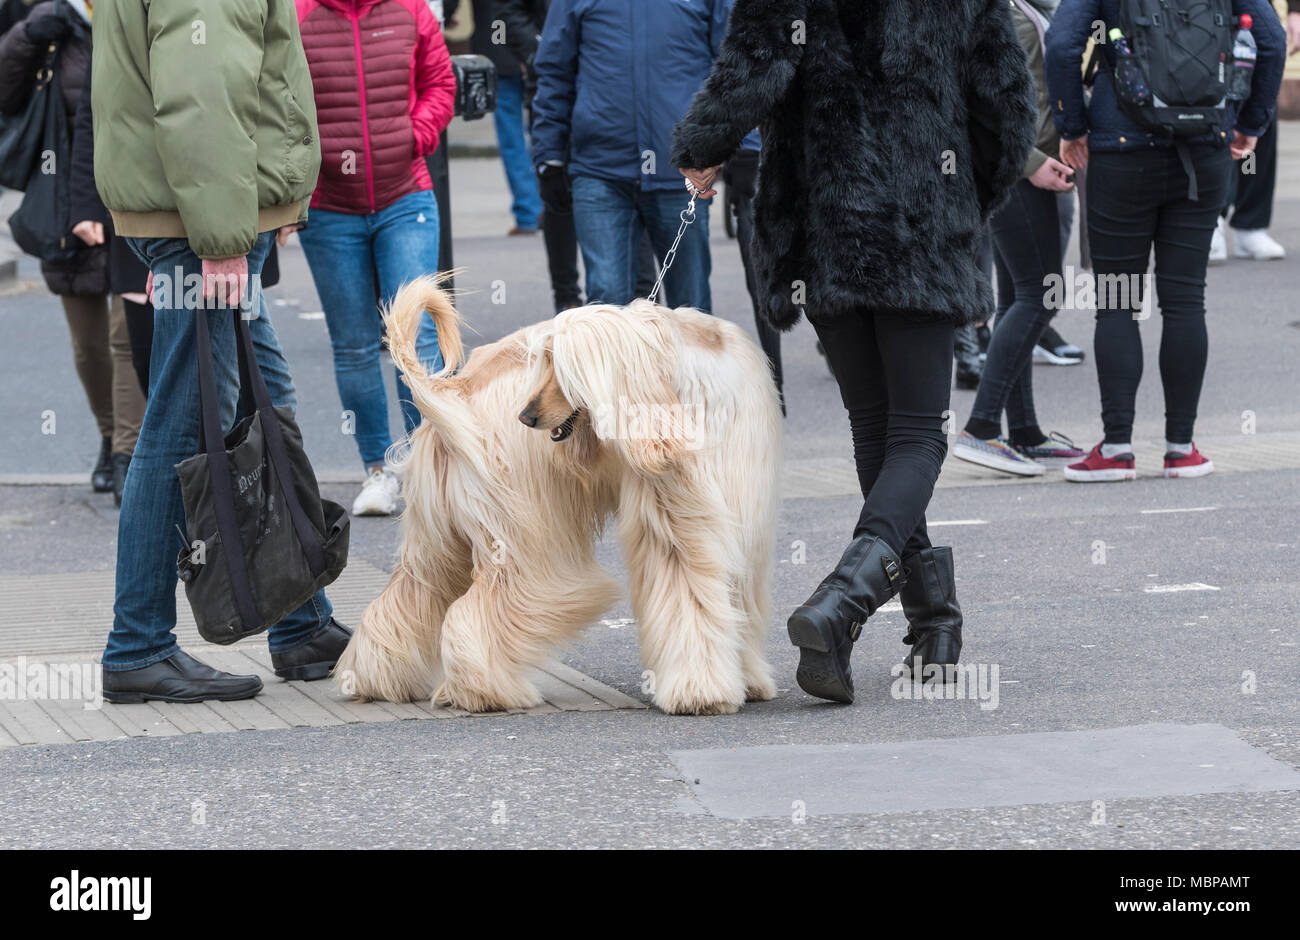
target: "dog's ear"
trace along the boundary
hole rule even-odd
[[[578,317],[562,314],[553,340],[553,362],[556,379],[569,401],[588,410],[594,433],[601,442],[617,451],[631,469],[644,475],[660,475],[670,470],[690,449],[680,401],[674,391],[677,353],[674,338],[660,317],[633,316],[613,308],[585,308]]]

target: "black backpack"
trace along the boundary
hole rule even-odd
[[[1122,57],[1111,39],[1096,44],[1085,75],[1090,86],[1103,54],[1110,68],[1119,106],[1141,125],[1177,141],[1221,132],[1227,119],[1229,81],[1233,66],[1233,44],[1237,27],[1231,0],[1119,0],[1119,22],[1105,24],[1108,31],[1118,25],[1132,54]]]
[[[1196,137],[1221,130],[1226,120],[1227,90],[1233,62],[1232,51],[1236,28],[1231,0],[1120,0],[1119,23],[1107,24],[1107,30],[1119,25],[1133,55],[1121,58],[1108,36],[1105,55],[1115,80],[1116,95],[1121,107],[1144,126],[1174,137]],[[1103,44],[1098,42],[1088,69],[1089,79],[1095,72]],[[1137,66],[1136,74],[1128,66],[1129,62]]]

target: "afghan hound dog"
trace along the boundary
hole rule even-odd
[[[626,563],[648,692],[663,712],[689,714],[733,714],[746,700],[767,700],[776,692],[764,651],[769,622],[775,500],[782,431],[779,403],[766,358],[739,327],[689,308],[672,310],[640,300],[625,307],[596,305],[570,310],[542,324],[527,327],[464,356],[457,313],[434,277],[406,284],[385,313],[390,349],[423,416],[404,455],[396,455],[406,502],[398,564],[385,590],[369,607],[334,672],[345,690],[360,698],[398,702],[425,700],[474,712],[527,708],[543,702],[529,674],[619,600],[618,585],[596,562],[595,549],[607,520],[614,517]],[[430,376],[414,354],[415,333],[426,311],[436,325],[445,368]]]

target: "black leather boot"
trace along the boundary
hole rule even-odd
[[[904,586],[904,571],[896,553],[881,540],[871,536],[859,536],[850,543],[836,568],[788,619],[788,632],[792,643],[800,648],[801,657],[796,676],[799,686],[811,695],[837,702],[852,703],[854,696],[850,664],[851,651],[865,620]]]
[[[102,671],[104,699],[113,704],[132,704],[153,701],[194,703],[211,700],[232,701],[254,697],[263,687],[261,679],[252,675],[235,675],[219,671],[200,662],[182,651],[178,651],[167,659],[142,668],[124,671]]]
[[[903,561],[907,582],[900,594],[900,600],[911,629],[903,640],[913,648],[904,664],[912,672],[918,658],[923,671],[926,665],[955,666],[958,662],[962,645],[962,612],[956,598],[953,555],[950,547],[937,547],[924,550],[907,557]],[[944,669],[943,682],[955,678],[952,671]],[[922,671],[915,679],[927,679]]]
[[[352,631],[331,619],[326,628],[305,643],[286,651],[272,654],[272,665],[276,675],[287,680],[310,681],[326,678],[351,640]]]
[[[113,473],[111,437],[102,437],[101,450],[96,464],[92,471],[91,479],[93,491],[98,493],[109,492],[113,487]]]
[[[112,479],[112,488],[115,505],[120,508],[125,481],[131,460],[131,455],[113,454],[111,459],[113,468]]]

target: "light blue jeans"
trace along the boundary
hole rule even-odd
[[[357,215],[317,209],[311,209],[307,227],[298,233],[323,308],[333,350],[336,383],[343,408],[354,417],[356,443],[365,467],[382,466],[392,440],[388,419],[388,404],[381,361],[381,323],[378,304],[388,304],[404,284],[420,276],[438,272],[439,211],[432,191],[421,191],[404,197],[379,212]],[[431,372],[443,368],[433,319],[425,316],[417,337],[417,356]],[[420,414],[399,374],[397,386],[405,430],[409,434],[420,423]]]
[[[543,206],[525,132],[523,114],[523,83],[520,77],[498,78],[497,106],[493,114],[500,155],[512,195],[511,211],[519,228],[533,231],[538,228]]]

